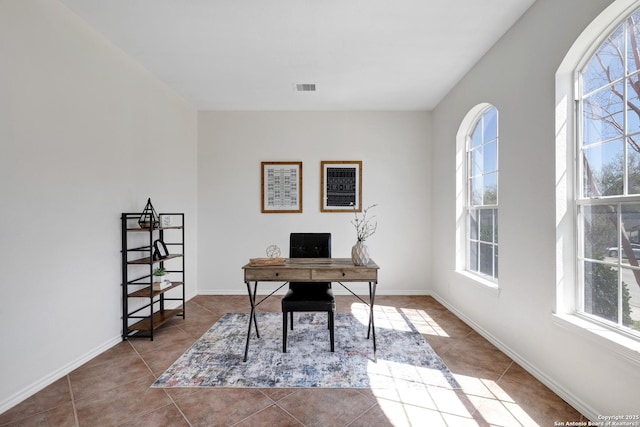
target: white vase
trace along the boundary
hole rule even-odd
[[[354,265],[361,266],[367,265],[370,259],[368,248],[362,241],[358,241],[352,248],[352,260]]]

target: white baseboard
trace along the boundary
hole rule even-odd
[[[489,332],[452,306],[444,299],[434,292],[428,293],[457,317],[507,355],[529,373],[590,420],[598,420],[598,412],[572,393],[567,390],[550,377],[543,372],[539,370],[522,356],[514,351],[503,343]]]
[[[50,385],[67,375],[71,372],[122,341],[122,337],[118,335],[90,351],[68,364],[53,372],[28,386],[1,402],[0,403],[0,414],[8,410]]]
[[[122,335],[112,338],[101,345],[86,353],[75,360],[44,377],[21,390],[0,403],[0,413],[3,413],[50,385],[72,372],[74,370],[116,345],[122,342]],[[185,296],[185,300],[188,301],[197,295],[197,291],[194,291]]]

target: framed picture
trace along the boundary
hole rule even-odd
[[[169,254],[169,253],[165,244],[163,241],[158,239],[154,241],[154,252],[153,256],[154,260],[162,259],[166,258]]]
[[[362,212],[362,161],[321,161],[321,212],[353,212],[355,206],[356,212]]]
[[[261,213],[302,213],[302,182],[302,162],[261,162]]]

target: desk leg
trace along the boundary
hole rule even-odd
[[[251,290],[250,282],[246,282],[251,308],[246,342],[244,357],[243,361],[246,362],[247,360],[249,345],[252,322],[254,324],[256,332],[257,337],[260,338],[259,331],[257,323],[256,314],[256,308],[255,299],[257,291],[257,280],[254,284],[253,294]]]
[[[375,297],[377,282],[369,282],[370,310],[369,324],[367,336],[367,340],[372,334],[373,340],[374,359],[377,361],[376,352],[377,348],[376,347],[375,324],[374,323],[374,307]]]

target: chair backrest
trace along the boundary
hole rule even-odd
[[[290,245],[289,258],[331,258],[331,233],[290,233]]]
[[[331,233],[290,233],[290,245],[289,258],[331,258]],[[314,286],[329,287],[330,282],[313,284],[303,283],[299,285],[294,282],[289,284],[289,289],[295,289],[302,286],[309,288]]]

